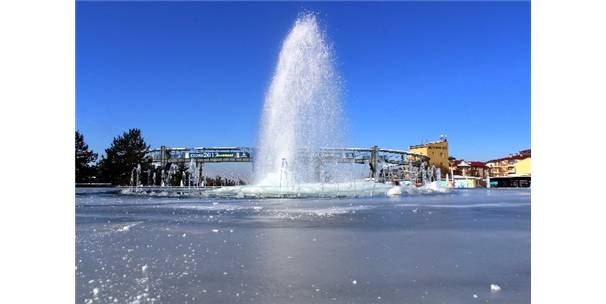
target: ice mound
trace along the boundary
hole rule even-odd
[[[208,191],[206,194],[212,197],[259,198],[326,198],[384,196],[391,186],[371,181],[354,181],[356,182],[338,183],[306,183],[294,185],[278,186],[262,186],[258,185],[226,187]]]
[[[249,199],[284,198],[339,198],[414,195],[436,193],[448,193],[451,189],[441,187],[438,182],[432,182],[420,187],[409,185],[403,185],[395,186],[391,184],[379,183],[372,180],[356,180],[358,181],[335,183],[307,183],[278,186],[256,185],[234,186],[217,188],[177,187],[149,187],[134,187],[122,189],[120,193],[126,195],[158,196],[165,197],[189,197],[212,198],[245,198]]]
[[[442,193],[446,193],[450,192],[450,188],[441,187],[438,181],[434,181],[426,184],[420,187],[409,185],[404,185],[394,186],[387,191],[387,196],[411,195],[419,194]]]
[[[495,284],[491,284],[490,287],[491,292],[498,292],[502,289],[501,288],[499,285]]]
[[[132,228],[142,223],[140,220],[139,222],[135,222],[129,223],[123,226],[118,228],[116,231],[119,232],[127,232]]]

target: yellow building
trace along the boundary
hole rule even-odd
[[[489,167],[490,177],[520,176],[531,176],[531,150],[529,149],[527,150],[522,150],[516,154],[512,154],[506,157],[501,158],[492,160],[486,162],[486,165]]]
[[[530,176],[531,174],[531,157],[527,157],[527,158],[517,161],[514,166],[516,175],[526,175]]]
[[[439,140],[433,142],[412,146],[411,145],[408,151],[412,153],[424,155],[430,157],[429,165],[433,165],[440,169],[444,174],[448,172],[449,168],[448,151],[448,142],[446,137],[442,136]]]

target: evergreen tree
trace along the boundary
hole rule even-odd
[[[146,170],[149,162],[145,157],[149,149],[143,138],[139,129],[130,129],[121,136],[114,138],[110,147],[105,150],[106,154],[101,160],[99,165],[101,175],[105,181],[110,182],[114,185],[129,185],[132,171],[140,163],[142,167],[142,170]]]
[[[79,131],[75,131],[75,181],[80,183],[85,182],[90,182],[95,176],[95,164],[94,164],[97,159],[97,154],[90,150],[87,144],[85,143],[83,135]]]

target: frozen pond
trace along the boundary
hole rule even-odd
[[[76,189],[76,303],[476,303],[530,303],[530,190],[489,189],[457,190],[447,194],[341,199],[208,199],[128,196],[111,189]],[[501,291],[491,291],[491,284],[499,285]]]

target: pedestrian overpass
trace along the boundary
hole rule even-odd
[[[303,149],[299,151],[301,157],[316,161],[320,163],[341,163],[368,164],[371,177],[376,177],[379,170],[379,164],[388,165],[393,167],[413,166],[419,168],[423,162],[427,166],[429,159],[427,156],[394,149],[383,149],[376,146],[368,148],[323,148],[311,151]],[[180,148],[168,147],[162,146],[162,147],[148,151],[148,158],[151,158],[152,165],[156,167],[165,167],[171,164],[181,164],[195,162],[197,166],[203,166],[204,163],[226,163],[249,162],[254,163],[255,149],[251,147],[214,147]]]

